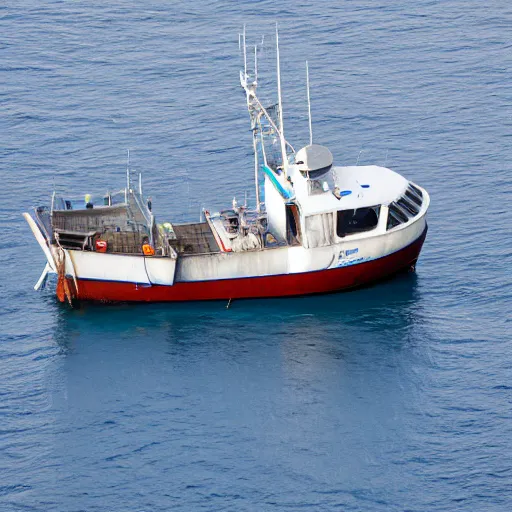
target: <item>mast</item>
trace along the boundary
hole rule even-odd
[[[309,74],[308,61],[306,61],[306,71],[307,93],[308,111],[309,123],[310,145],[314,144],[313,143],[312,122],[311,111],[310,90]]]
[[[254,80],[256,84],[257,82],[258,73],[257,62],[257,45],[255,45],[254,50],[254,73],[255,77]]]
[[[276,48],[277,70],[278,97],[279,112],[280,130],[279,129],[282,158],[282,163],[284,172],[286,173],[288,165],[286,153],[286,144],[284,136],[283,110],[282,105],[281,83],[280,64],[279,42],[278,29],[278,25],[276,22]]]
[[[253,139],[254,161],[254,174],[255,184],[256,204],[256,208],[258,213],[260,213],[260,201],[259,186],[258,179],[259,163],[257,147],[257,138],[256,129],[253,132]]]
[[[247,80],[247,60],[246,41],[246,27],[244,23],[242,38],[243,40],[243,48],[244,68],[244,79]]]
[[[256,123],[253,130],[253,140],[254,160],[255,158],[254,165],[255,193],[256,197],[256,209],[259,215],[260,211],[260,205],[259,182],[258,176],[259,166],[259,162],[257,146],[257,136]],[[254,50],[254,90],[257,86],[257,45],[255,45]]]
[[[251,74],[251,81],[250,85],[247,65],[246,30],[239,34],[239,45],[243,44],[244,48],[240,47],[244,60],[244,68],[240,72],[240,83],[246,94],[246,100],[251,122],[251,129],[253,136],[254,166],[254,176],[256,193],[257,211],[261,211],[259,183],[259,174],[260,166],[268,166],[265,148],[265,138],[272,139],[272,145],[279,136],[281,159],[279,166],[283,172],[281,179],[286,179],[288,167],[288,163],[286,150],[287,146],[295,153],[293,146],[285,140],[283,133],[283,123],[279,53],[277,24],[276,26],[277,70],[279,91],[279,104],[273,106],[279,108],[278,117],[274,122],[273,117],[262,104],[256,93],[258,82],[258,44],[254,48],[254,75]]]
[[[128,195],[130,188],[130,173],[129,169],[130,161],[130,151],[128,148],[127,153],[127,159],[126,178],[125,201],[126,204],[128,204]]]
[[[127,187],[126,187],[129,191],[130,185],[130,174],[129,170],[130,162],[130,151],[128,148],[127,153],[127,164],[126,173]]]

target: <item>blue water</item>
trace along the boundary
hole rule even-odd
[[[512,217],[510,208],[512,189],[512,10],[508,2],[463,0],[276,2],[44,1],[6,1],[0,7],[0,171],[1,175],[0,304],[0,511],[210,511],[325,510],[398,511],[509,511],[512,501]],[[249,42],[265,40],[260,65],[262,87],[273,87],[273,23],[280,22],[285,116],[288,138],[299,147],[308,140],[303,61],[309,59],[315,141],[330,146],[338,165],[359,162],[385,164],[428,189],[432,197],[427,240],[415,273],[353,293],[282,300],[235,301],[228,311],[223,304],[83,306],[73,309],[56,303],[51,288],[37,294],[32,288],[45,261],[20,214],[32,206],[48,202],[52,188],[80,195],[123,187],[126,150],[131,149],[132,167],[144,173],[144,185],[160,221],[199,217],[200,208],[228,206],[234,194],[253,200],[251,142],[244,97],[238,85],[238,33],[247,22]]]

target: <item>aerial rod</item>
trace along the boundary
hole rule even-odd
[[[258,49],[257,43],[254,48],[254,82],[257,83],[258,70],[257,65],[257,47]]]
[[[130,150],[128,147],[127,152],[127,165],[126,172],[127,186],[127,190],[131,189],[130,188],[130,173],[129,169],[130,163]]]
[[[255,183],[256,205],[256,209],[259,215],[260,211],[260,204],[259,181],[258,175],[259,171],[259,163],[257,143],[257,131],[256,128],[253,132],[253,140],[254,162],[254,177]]]
[[[287,165],[286,146],[284,135],[283,111],[282,106],[281,82],[280,63],[279,42],[278,29],[278,25],[276,21],[276,48],[277,70],[278,97],[279,110],[280,131],[280,142],[281,146],[282,160],[283,170],[286,172]]]
[[[244,79],[247,80],[247,58],[246,39],[246,26],[244,23],[243,30],[242,38],[243,44],[243,48],[244,66]]]
[[[308,111],[309,123],[310,145],[314,144],[313,143],[312,121],[311,110],[310,89],[309,72],[308,61],[306,61],[306,77],[307,93]]]

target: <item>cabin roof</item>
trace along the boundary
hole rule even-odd
[[[311,215],[338,210],[353,209],[390,203],[404,192],[408,184],[408,180],[390,169],[373,165],[368,166],[357,166],[335,167],[333,169],[336,184],[342,194],[341,200],[336,198],[331,190],[320,194],[310,195],[303,193],[296,195],[304,215]]]

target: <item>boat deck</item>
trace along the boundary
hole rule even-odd
[[[206,221],[197,223],[177,224],[173,225],[173,229],[176,236],[176,240],[170,239],[168,241],[170,246],[179,254],[201,254],[221,252],[210,227]]]

